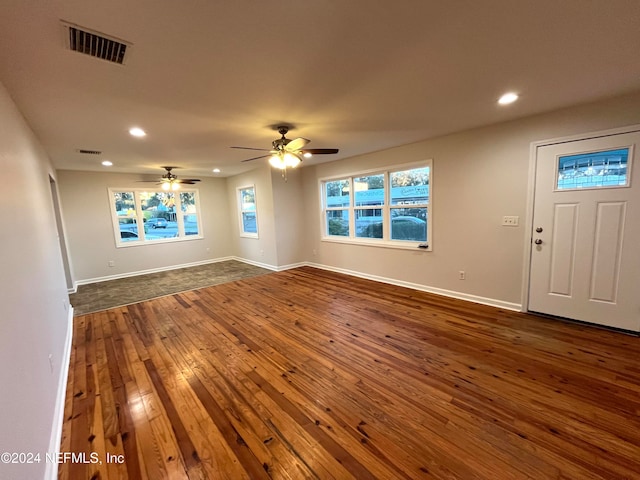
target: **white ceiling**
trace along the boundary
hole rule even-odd
[[[267,149],[278,134],[271,127],[282,122],[297,126],[287,137],[303,136],[312,140],[308,148],[340,148],[339,155],[317,156],[304,164],[350,157],[477,126],[494,123],[640,89],[640,1],[636,0],[303,0],[194,0],[186,2],[165,0],[0,0],[0,78],[58,169],[104,170],[99,161],[107,158],[115,164],[109,171],[156,173],[161,165],[180,165],[180,175],[210,175],[217,166],[225,177],[256,167],[258,162],[240,163],[257,152],[229,149],[233,145]],[[61,20],[133,43],[126,65],[120,66],[66,50]],[[499,107],[495,99],[508,90],[519,92],[522,99],[509,107]],[[135,124],[149,133],[143,140],[131,137],[126,131]],[[78,149],[102,150],[100,158],[80,154]]]

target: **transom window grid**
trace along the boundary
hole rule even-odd
[[[110,188],[109,195],[113,222],[114,234],[117,247],[124,247],[173,242],[203,238],[199,207],[199,198],[197,190],[182,190],[175,192],[156,191],[144,189],[122,189]]]
[[[557,166],[556,191],[628,187],[629,183],[632,153],[630,146],[609,150],[588,152],[557,157]]]
[[[377,171],[351,175],[346,177],[321,180],[322,211],[323,224],[322,239],[328,241],[355,243],[400,248],[414,248],[419,246],[425,250],[432,250],[431,237],[430,193],[432,166],[430,161],[417,165],[400,166]]]

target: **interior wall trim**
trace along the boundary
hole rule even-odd
[[[58,454],[60,451],[64,418],[64,412],[68,377],[70,366],[70,361],[73,342],[73,314],[74,310],[73,306],[69,305],[67,324],[67,333],[61,359],[55,406],[48,451],[47,453],[54,454]],[[54,462],[46,462],[45,480],[56,480],[58,477],[58,465]]]
[[[469,294],[462,292],[448,290],[386,277],[335,267],[328,265],[309,262],[302,262],[281,266],[276,266],[265,264],[240,257],[233,257],[235,260],[275,271],[281,271],[304,266],[308,266],[371,280],[435,294],[458,299],[495,307],[512,311],[522,311],[522,304],[509,302],[501,300]]]
[[[230,256],[219,258],[187,263],[156,268],[124,273],[80,280],[74,282],[74,288],[68,292],[74,294],[78,286],[82,285],[119,279],[160,272],[203,265],[237,259],[236,257]]]
[[[435,294],[490,306],[512,311],[522,311],[522,305],[517,303],[508,302],[496,299],[469,294],[462,292],[453,291],[395,279],[376,275],[369,274],[326,265],[307,262],[306,265],[317,268],[380,282]]]

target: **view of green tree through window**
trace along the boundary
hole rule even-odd
[[[184,240],[188,236],[196,239],[200,234],[200,225],[197,196],[197,191],[186,191],[176,192],[133,190],[125,191],[118,191],[110,189],[114,219],[114,229],[117,245],[135,245],[148,242],[160,242]]]
[[[410,168],[391,169],[364,175],[354,175],[347,178],[326,180],[322,182],[323,198],[323,217],[325,218],[324,239],[328,240],[332,238],[359,243],[373,241],[382,246],[419,245],[430,250],[429,240],[430,177],[432,167],[429,161]]]

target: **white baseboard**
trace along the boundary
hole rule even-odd
[[[353,276],[366,279],[408,288],[444,296],[509,310],[514,311],[522,311],[522,305],[495,299],[460,292],[448,290],[410,282],[354,271],[326,265],[307,262],[306,265],[317,268]]]
[[[74,282],[74,291],[69,293],[75,293],[79,285],[83,285],[100,282],[125,278],[154,273],[198,266],[232,260],[236,259],[236,257],[228,256],[230,257],[223,257],[219,258],[187,263],[143,270],[112,275],[80,280]]]
[[[69,305],[67,324],[67,332],[61,362],[57,394],[49,446],[47,453],[59,453],[64,419],[64,414],[67,384],[70,365],[70,360],[72,348],[73,328],[73,307]],[[58,465],[54,462],[46,462],[45,480],[56,480],[58,476]]]

